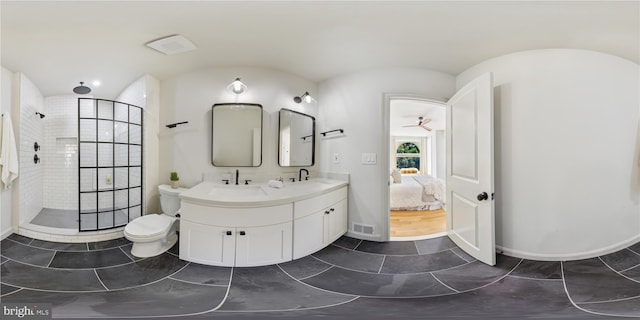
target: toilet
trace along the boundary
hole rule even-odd
[[[147,214],[130,221],[125,227],[124,232],[124,236],[133,243],[131,254],[137,257],[143,258],[156,256],[168,250],[177,242],[178,238],[177,231],[179,226],[179,222],[176,216],[179,212],[180,206],[180,201],[179,194],[188,189],[184,188],[173,189],[168,185],[158,185],[162,214]]]

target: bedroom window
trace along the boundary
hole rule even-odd
[[[419,170],[421,169],[420,163],[421,155],[420,150],[417,145],[411,142],[406,142],[399,145],[396,151],[396,165],[397,169],[410,168],[415,168]]]

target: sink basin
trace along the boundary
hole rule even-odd
[[[209,193],[209,195],[218,197],[231,198],[249,198],[264,197],[267,195],[263,189],[259,186],[222,186],[213,187]]]
[[[205,181],[181,193],[180,198],[187,202],[200,205],[207,205],[231,207],[249,207],[278,205],[285,204],[316,196],[339,188],[348,184],[345,182],[336,180],[320,179],[315,179],[311,180],[298,182],[286,182],[282,188],[275,188],[269,187],[267,183],[257,183],[249,185],[228,185],[222,184],[216,181]]]

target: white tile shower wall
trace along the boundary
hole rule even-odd
[[[78,105],[77,96],[73,95],[47,97],[45,101],[44,138],[42,145],[42,153],[44,168],[43,191],[43,206],[48,208],[74,210],[78,208],[78,175],[77,138],[78,133],[77,124]]]
[[[39,112],[46,114],[44,110],[44,98],[37,87],[23,74],[20,74],[20,93],[19,97],[20,111],[20,159],[19,191],[20,215],[20,223],[30,222],[42,209],[43,199],[43,186],[42,188],[44,165],[48,160],[43,154],[41,149],[38,153],[38,157],[42,159],[38,164],[34,163],[34,143],[38,142],[39,145],[43,145],[43,128],[46,118],[42,119],[34,113]]]

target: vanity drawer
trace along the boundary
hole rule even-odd
[[[298,201],[294,203],[294,219],[296,219],[315,213],[328,207],[342,200],[347,198],[347,186],[342,188],[314,198]]]
[[[197,223],[213,226],[238,227],[251,227],[273,225],[292,221],[293,206],[291,203],[273,206],[254,208],[239,208],[219,207],[203,206],[182,201],[181,206],[181,220],[185,220]]]

